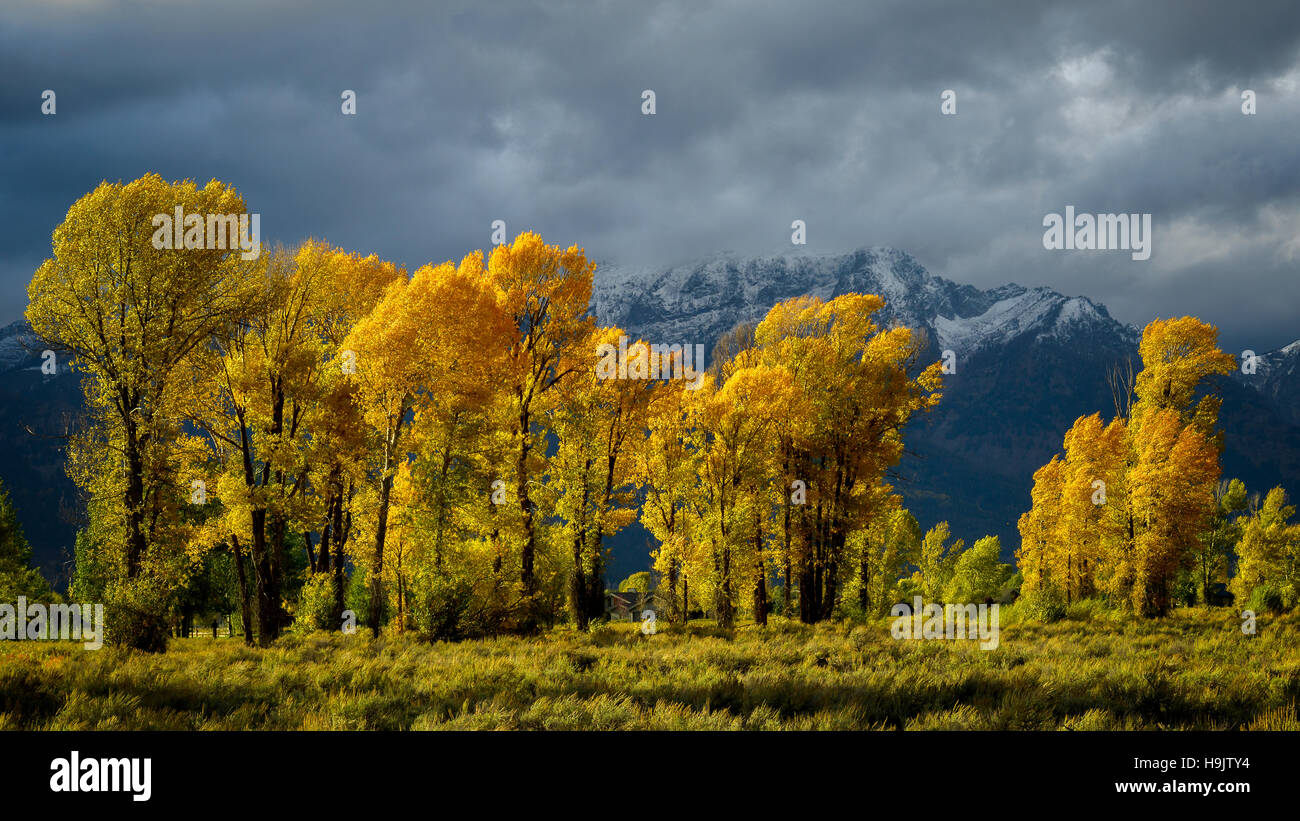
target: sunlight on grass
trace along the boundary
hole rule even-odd
[[[70,652],[66,644],[28,642],[0,647],[0,729],[315,729],[765,730],[788,729],[1296,729],[1300,687],[1300,615],[1260,621],[1259,636],[1244,636],[1231,613],[1191,608],[1161,620],[1138,623],[1104,619],[1003,625],[1001,646],[989,652],[967,641],[898,642],[889,637],[888,622],[822,624],[814,628],[777,619],[765,630],[746,624],[728,632],[702,623],[643,636],[635,625],[602,625],[585,634],[561,629],[536,638],[504,637],[472,642],[430,644],[408,636],[288,635],[266,651],[249,648],[235,640],[177,639],[165,655],[112,650]]]

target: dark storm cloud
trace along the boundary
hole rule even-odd
[[[1094,297],[1127,322],[1192,311],[1220,324],[1230,345],[1267,350],[1300,336],[1296,315],[1300,202],[1300,12],[1293,3],[1170,2],[935,4],[698,3],[378,4],[275,2],[208,4],[19,1],[0,11],[0,319],[17,318],[25,303],[25,285],[69,204],[103,179],[131,179],[145,172],[233,183],[262,217],[265,238],[290,243],[312,235],[415,267],[488,245],[490,221],[504,218],[511,233],[536,228],[552,242],[582,244],[595,258],[637,264],[670,262],[727,248],[747,254],[789,249],[790,220],[807,220],[810,252],[877,244],[903,247],[938,274],[984,286],[1013,281]],[[1152,212],[1157,239],[1151,261],[1142,264],[1121,253],[1044,251],[1041,218],[1068,205],[1087,211]],[[339,93],[358,91],[358,117],[341,116]],[[58,115],[39,115],[40,91],[57,90]],[[1256,117],[1239,113],[1244,87],[1260,95]],[[958,92],[958,115],[939,115],[943,89]],[[658,114],[641,116],[640,93],[656,91]]]

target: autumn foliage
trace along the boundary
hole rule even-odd
[[[742,614],[763,625],[774,611],[812,623],[849,612],[873,618],[912,593],[933,600],[990,600],[1008,580],[996,537],[966,545],[941,522],[924,534],[887,477],[902,457],[905,427],[940,401],[941,366],[919,362],[925,344],[911,329],[876,324],[885,301],[870,293],[789,299],[718,341],[708,371],[692,379],[607,378],[600,355],[626,341],[622,329],[600,326],[590,312],[594,267],[580,248],[549,246],[535,233],[461,259],[408,270],[314,240],[247,259],[238,250],[153,248],[151,217],[183,206],[185,213],[240,213],[246,206],[235,191],[216,180],[203,187],[150,175],[130,183],[104,183],[71,207],[29,289],[28,317],[37,334],[70,355],[82,378],[86,411],[69,444],[68,471],[84,494],[86,521],[78,540],[78,594],[110,603],[110,640],[152,650],[165,645],[168,615],[215,563],[225,566],[246,642],[270,643],[290,625],[335,630],[354,624],[447,638],[536,630],[564,619],[581,630],[604,615],[609,541],[636,521],[649,533],[657,585],[671,622],[709,614],[725,629]],[[1197,569],[1203,591],[1228,577],[1224,545],[1243,544],[1239,592],[1295,588],[1295,530],[1281,490],[1239,523],[1246,502],[1219,487],[1218,400],[1203,390],[1206,377],[1233,367],[1210,326],[1187,317],[1148,325],[1141,344],[1143,369],[1122,388],[1117,417],[1081,416],[1064,438],[1063,453],[1037,471],[1017,557],[1026,596],[1101,597],[1142,614],[1164,614],[1175,602],[1179,576]]]
[[[1235,361],[1216,347],[1217,330],[1191,317],[1155,321],[1147,326],[1140,345],[1143,367],[1132,382],[1121,382],[1117,402],[1124,413],[1105,424],[1098,414],[1079,418],[1064,439],[1064,458],[1055,457],[1035,474],[1031,510],[1019,519],[1022,544],[1016,558],[1024,573],[1024,593],[1059,593],[1068,601],[1101,593],[1118,605],[1142,615],[1164,614],[1171,606],[1178,571],[1190,569],[1195,551],[1214,508],[1219,469],[1220,440],[1215,428],[1220,401],[1210,393],[1196,397],[1207,376],[1230,372]]]

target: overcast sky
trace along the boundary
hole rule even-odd
[[[490,246],[490,223],[505,219],[510,235],[533,228],[552,243],[581,245],[596,259],[631,264],[664,264],[713,253],[831,252],[881,244],[907,250],[936,274],[985,288],[1012,281],[1094,298],[1127,323],[1192,312],[1221,326],[1228,347],[1270,350],[1300,336],[1300,2],[1229,2],[952,3],[672,2],[481,4],[229,0],[223,3],[5,0],[0,12],[0,323],[20,317],[31,273],[50,250],[50,234],[73,201],[103,180],[129,180],[154,170],[169,179],[225,180],[262,216],[263,240],[291,243],[312,236],[413,267]],[[1042,218],[1069,205],[1084,213],[1152,213],[1155,240],[1150,261],[1133,261],[1128,253],[1045,251]],[[789,245],[793,219],[807,222],[807,249]],[[344,88],[358,93],[356,117],[339,111]],[[40,114],[44,89],[57,92],[57,114]],[[943,90],[956,91],[956,115],[940,114]],[[1256,115],[1241,113],[1243,89],[1257,94]],[[656,92],[656,114],[640,112],[645,88]]]

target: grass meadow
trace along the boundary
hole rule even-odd
[[[1053,624],[1019,621],[1014,606],[1003,610],[1000,647],[985,652],[976,641],[895,641],[886,620],[806,626],[777,619],[765,629],[745,624],[728,633],[702,622],[643,635],[635,624],[602,625],[585,634],[560,629],[543,635],[431,644],[406,635],[289,634],[266,650],[228,638],[174,639],[166,653],[153,655],[110,648],[86,652],[78,643],[6,642],[0,645],[0,728],[41,730],[913,730],[946,729],[997,730],[1300,729],[1300,615],[1261,616],[1254,636],[1243,635],[1240,619],[1232,611],[1191,608],[1156,621],[1121,620],[1083,604]]]

